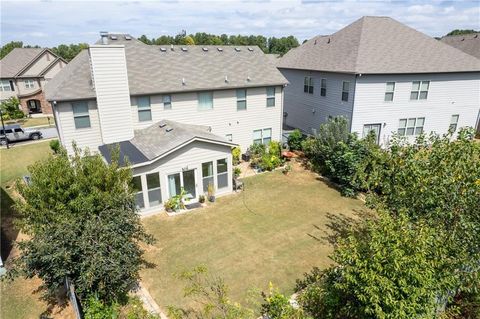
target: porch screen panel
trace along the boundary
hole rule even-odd
[[[227,159],[219,159],[221,160],[217,160],[217,183],[218,189],[228,187],[228,170]]]

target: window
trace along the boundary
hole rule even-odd
[[[233,139],[233,135],[231,134],[226,134],[225,137],[228,141],[232,141]]]
[[[274,107],[275,105],[275,87],[268,87],[266,90],[267,99],[266,100],[266,106],[269,107]]]
[[[91,127],[88,104],[87,102],[74,102],[76,103],[72,103],[73,115],[76,129],[87,128]]]
[[[411,93],[410,100],[426,100],[428,96],[429,82],[431,81],[413,81],[412,84],[412,88]]]
[[[202,93],[198,93],[198,109],[201,110],[206,110],[213,109],[213,92],[200,92]]]
[[[422,117],[420,118],[416,118],[400,119],[399,122],[398,134],[401,136],[407,136],[420,135],[423,131],[424,124],[425,120],[426,119]]]
[[[314,86],[313,79],[312,77],[305,77],[304,80],[304,92],[306,93],[313,94],[314,90]]]
[[[207,193],[208,191],[208,185],[211,184],[213,185],[213,175],[214,177],[213,168],[213,162],[205,162],[207,163],[202,163],[202,175],[203,189],[204,193]]]
[[[325,79],[321,79],[321,88],[320,95],[324,97],[326,96],[327,88],[327,80]]]
[[[34,86],[34,80],[30,79],[25,79],[27,80],[24,80],[25,87],[26,89],[30,89],[34,88],[35,84]]]
[[[217,185],[218,189],[222,189],[223,188],[228,187],[228,171],[227,167],[228,167],[227,163],[227,159],[219,159],[221,160],[217,160]]]
[[[148,198],[150,206],[151,207],[160,205],[162,202],[161,195],[160,182],[159,173],[157,172],[158,173],[147,174],[146,177],[147,180]]]
[[[132,180],[132,188],[134,189],[135,195],[135,199],[136,207],[137,209],[141,209],[145,207],[144,203],[143,192],[142,187],[141,176],[134,176]]]
[[[8,91],[13,91],[13,83],[11,81],[7,80],[1,80],[0,83],[0,90],[3,91],[7,92]]]
[[[253,143],[256,144],[268,144],[271,140],[271,128],[265,128],[267,129],[254,130],[253,133]]]
[[[459,118],[459,115],[452,115],[451,118],[450,126],[449,127],[449,131],[453,132],[452,133],[456,131],[457,129],[458,122]]]
[[[151,121],[152,119],[150,97],[146,96],[142,97],[137,97],[138,116],[138,120],[141,122],[146,121]]]
[[[238,89],[236,90],[237,100],[237,111],[242,110],[246,110],[247,106],[247,99],[246,101],[247,94],[247,90],[245,89]]]
[[[14,131],[16,133],[20,133],[24,131],[20,128],[15,128]]]
[[[164,94],[163,99],[164,110],[170,110],[172,107],[171,99],[171,95],[165,95]]]
[[[342,101],[348,101],[349,97],[349,88],[350,82],[346,81],[343,81],[342,88]]]
[[[375,135],[377,144],[379,143],[380,134],[381,128],[381,124],[365,124],[363,127],[363,137],[369,136],[367,135],[370,134],[371,131],[373,131]]]
[[[387,82],[386,85],[386,89],[384,99],[384,101],[389,102],[393,101],[394,95],[395,86],[395,82]]]

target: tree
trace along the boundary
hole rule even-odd
[[[23,46],[23,42],[19,41],[12,41],[8,43],[1,47],[0,52],[0,59],[2,59],[7,55],[15,48],[22,48]]]
[[[66,277],[72,281],[80,298],[85,301],[94,293],[104,302],[112,302],[123,298],[139,279],[139,270],[146,265],[142,257],[143,251],[140,247],[140,243],[152,243],[153,238],[145,232],[135,208],[133,188],[129,186],[131,179],[131,169],[118,167],[118,148],[111,165],[105,163],[101,156],[91,154],[86,150],[83,154],[74,145],[75,153],[70,159],[64,149],[57,155],[36,163],[29,167],[32,183],[28,185],[18,182],[17,186],[20,197],[16,202],[16,208],[20,216],[19,229],[30,237],[18,243],[21,254],[14,262],[14,271],[11,275],[22,275],[29,278],[36,276],[43,280],[47,296],[54,295],[58,287],[62,286]]]
[[[445,36],[460,35],[471,34],[475,33],[479,33],[480,31],[478,31],[471,29],[455,29],[446,34]]]
[[[84,43],[80,43],[78,44],[72,44],[68,45],[62,44],[56,47],[52,47],[52,52],[53,52],[58,55],[64,59],[68,61],[70,61],[79,53],[83,50],[89,48],[88,44]]]
[[[4,120],[15,119],[19,119],[25,117],[25,115],[20,108],[20,102],[17,97],[10,97],[10,98],[1,102],[0,107],[2,111],[2,115]]]

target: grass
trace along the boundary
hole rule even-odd
[[[10,120],[5,122],[6,126],[8,124],[19,124],[23,126],[23,127],[42,126],[55,126],[55,121],[54,123],[53,115],[46,117],[38,117],[26,118],[15,120]]]
[[[159,215],[143,219],[146,229],[158,239],[157,243],[147,249],[146,259],[156,264],[155,268],[142,271],[142,281],[158,304],[163,308],[169,305],[184,306],[189,302],[183,298],[183,284],[171,275],[201,264],[207,266],[210,273],[222,277],[229,287],[231,300],[245,303],[250,289],[266,290],[269,282],[275,283],[283,293],[292,294],[296,279],[316,266],[324,268],[332,263],[328,256],[332,251],[332,246],[325,238],[330,231],[328,224],[334,223],[335,217],[352,218],[356,216],[355,211],[365,210],[365,206],[358,200],[341,197],[338,191],[318,180],[315,174],[295,165],[293,170],[287,177],[278,171],[255,176],[245,179],[245,191],[237,194],[220,198],[212,205],[186,214],[173,217]]]

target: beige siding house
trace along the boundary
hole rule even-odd
[[[20,101],[22,110],[27,114],[31,114],[42,113],[51,114],[52,110],[50,104],[44,99],[43,89],[47,81],[53,78],[67,63],[66,61],[56,55],[48,49],[36,48],[16,48],[0,61],[0,100],[5,100],[11,97],[17,97]]]
[[[164,46],[146,45],[128,34],[104,34],[100,41],[81,53],[46,86],[46,95],[53,107],[61,142],[69,153],[73,153],[72,142],[81,148],[88,148],[93,152],[100,152],[109,162],[111,146],[120,146],[121,158],[126,157],[134,170],[134,182],[138,190],[136,202],[144,214],[160,210],[164,202],[184,189],[193,203],[205,192],[210,184],[215,188],[217,195],[229,194],[232,190],[232,168],[231,147],[239,146],[244,153],[252,143],[267,143],[272,140],[282,141],[283,90],[287,81],[258,47],[204,46]]]

